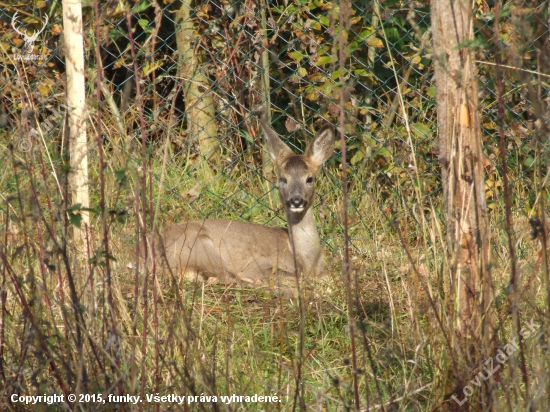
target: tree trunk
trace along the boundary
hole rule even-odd
[[[82,22],[82,10],[80,0],[65,0],[63,4],[63,15],[67,85],[68,119],[69,133],[70,165],[71,169],[69,178],[73,204],[80,204],[82,208],[89,209],[88,154],[86,124],[87,116],[85,94],[84,60]],[[85,241],[85,236],[89,223],[89,214],[87,210],[81,212],[82,220],[81,228],[75,228],[74,235],[75,244],[82,258],[86,258]]]
[[[209,80],[202,72],[203,56],[202,47],[199,42],[200,36],[195,26],[194,17],[190,15],[193,9],[191,4],[192,0],[182,0],[181,7],[175,12],[177,50],[179,55],[178,68],[178,76],[183,83],[183,91],[187,113],[188,137],[197,139],[200,153],[200,161],[204,167],[202,169],[210,174],[211,170],[208,163],[217,164],[219,158],[218,147],[220,143],[218,139],[218,131],[215,119],[215,111]]]
[[[456,309],[451,327],[455,337],[452,357],[457,361],[458,369],[450,368],[450,381],[455,383],[454,392],[458,399],[464,399],[463,388],[483,367],[479,368],[491,355],[490,345],[494,330],[493,291],[490,268],[488,219],[486,206],[481,133],[478,105],[477,83],[474,52],[467,45],[473,38],[472,2],[464,0],[431,0],[431,24],[434,47],[435,78],[437,93],[439,159],[441,167],[446,214],[447,236],[447,249],[451,283],[450,289],[453,300],[446,307]],[[481,396],[474,395],[461,408],[454,400],[450,400],[450,410],[463,410],[470,406],[476,410],[492,410],[493,400],[488,381],[484,381]]]

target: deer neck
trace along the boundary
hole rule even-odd
[[[288,220],[288,227],[290,240],[293,248],[293,252],[297,258],[298,264],[302,264],[302,269],[306,272],[313,272],[317,273],[327,270],[322,258],[322,250],[315,220],[312,208],[308,208],[308,210],[300,214],[289,213]]]

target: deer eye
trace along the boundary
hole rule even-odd
[[[306,179],[306,183],[309,184],[313,183],[313,179],[314,181],[313,177],[309,176],[311,177],[309,177]]]

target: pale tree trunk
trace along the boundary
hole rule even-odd
[[[82,11],[81,0],[63,0],[63,16],[65,51],[66,74],[67,80],[67,114],[68,118],[70,162],[69,183],[71,199],[66,199],[67,203],[74,205],[80,204],[81,208],[89,209],[88,154],[86,126],[87,113],[85,95],[84,59],[82,24]],[[89,210],[84,210],[79,212],[82,218],[80,227],[73,226],[73,240],[72,245],[76,251],[74,264],[78,268],[73,273],[81,273],[83,277],[74,279],[83,286],[85,282],[85,269],[87,259],[86,238],[89,232]],[[83,298],[85,305],[90,305],[93,298],[85,294]],[[76,305],[76,291],[71,285],[71,292]]]
[[[453,334],[453,356],[459,369],[450,368],[451,380],[455,385],[454,392],[460,400],[464,399],[463,388],[483,367],[483,363],[492,355],[491,342],[494,331],[493,289],[490,268],[488,219],[486,206],[481,132],[478,106],[477,83],[474,52],[467,45],[473,38],[472,2],[465,0],[431,0],[431,23],[434,49],[435,77],[437,97],[439,159],[441,167],[445,202],[447,234],[447,249],[451,283],[449,287],[453,300],[446,306],[452,310],[456,309],[450,326]],[[491,410],[495,407],[489,380],[484,382],[480,396],[474,395],[461,407],[452,399],[449,404],[451,410],[463,410],[470,407],[476,410]]]
[[[219,149],[218,130],[215,118],[215,109],[209,80],[202,71],[204,58],[199,34],[195,25],[196,16],[192,16],[192,0],[181,0],[181,7],[175,12],[176,32],[176,41],[179,58],[178,63],[178,76],[183,84],[183,91],[187,113],[188,131],[188,136],[193,139],[197,139],[200,155],[201,169],[208,175],[212,173],[208,163],[217,165],[219,157]]]
[[[82,208],[89,209],[88,174],[88,151],[86,133],[86,120],[87,116],[85,94],[84,60],[82,26],[82,13],[81,0],[63,0],[63,15],[67,88],[67,96],[69,136],[70,164],[69,184],[73,205],[80,204]],[[82,222],[80,227],[73,227],[73,246],[76,251],[74,264],[77,268],[73,273],[82,275],[72,280],[69,276],[69,286],[74,310],[78,317],[77,322],[77,346],[80,359],[83,355],[82,341],[80,327],[83,323],[83,314],[78,310],[79,302],[83,302],[90,309],[94,308],[91,304],[94,298],[87,293],[79,300],[75,283],[79,282],[81,291],[85,285],[87,256],[86,242],[89,226],[89,211],[81,211]],[[85,370],[82,362],[78,368],[75,389],[77,393],[86,388]]]
[[[88,153],[86,129],[86,121],[87,117],[85,93],[84,58],[82,24],[82,13],[81,0],[63,0],[63,16],[67,86],[68,118],[69,133],[70,165],[69,185],[71,191],[73,204],[80,204],[82,208],[89,208],[88,169]],[[89,224],[89,211],[81,211],[82,223],[81,228],[75,228],[74,233],[75,244],[81,257],[85,257],[85,237]]]

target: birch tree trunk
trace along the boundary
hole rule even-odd
[[[217,125],[215,119],[215,110],[209,80],[202,71],[203,57],[202,47],[199,42],[200,36],[195,25],[194,18],[191,14],[192,8],[191,4],[192,0],[181,0],[181,7],[175,12],[177,50],[179,55],[178,68],[178,76],[183,83],[183,91],[187,113],[188,131],[188,137],[197,138],[200,155],[201,169],[209,175],[212,171],[208,163],[216,165],[219,158],[218,148],[219,144]]]
[[[88,153],[86,129],[86,120],[87,116],[85,94],[84,59],[82,24],[82,13],[81,0],[63,0],[63,15],[67,85],[68,118],[69,134],[70,162],[71,171],[69,177],[69,183],[71,191],[73,204],[80,204],[82,208],[89,208],[88,169]],[[74,233],[75,244],[81,254],[86,252],[83,247],[86,233],[89,226],[89,211],[81,211],[82,223],[81,228],[75,228]]]
[[[450,289],[452,299],[447,306],[453,312],[451,328],[453,332],[453,356],[459,369],[450,369],[450,381],[455,383],[454,392],[460,400],[464,397],[462,390],[475,375],[472,371],[483,370],[482,364],[491,356],[491,341],[494,330],[493,291],[490,267],[488,221],[485,194],[481,131],[478,106],[477,81],[474,53],[468,45],[473,38],[473,25],[472,2],[465,0],[431,0],[431,26],[433,38],[436,88],[437,94],[439,159],[441,167],[446,211],[447,247],[451,284]],[[488,379],[482,386],[481,397],[474,396],[467,399],[467,404],[460,407],[454,400],[450,400],[450,410],[464,410],[471,407],[477,410],[493,410],[493,397]]]

